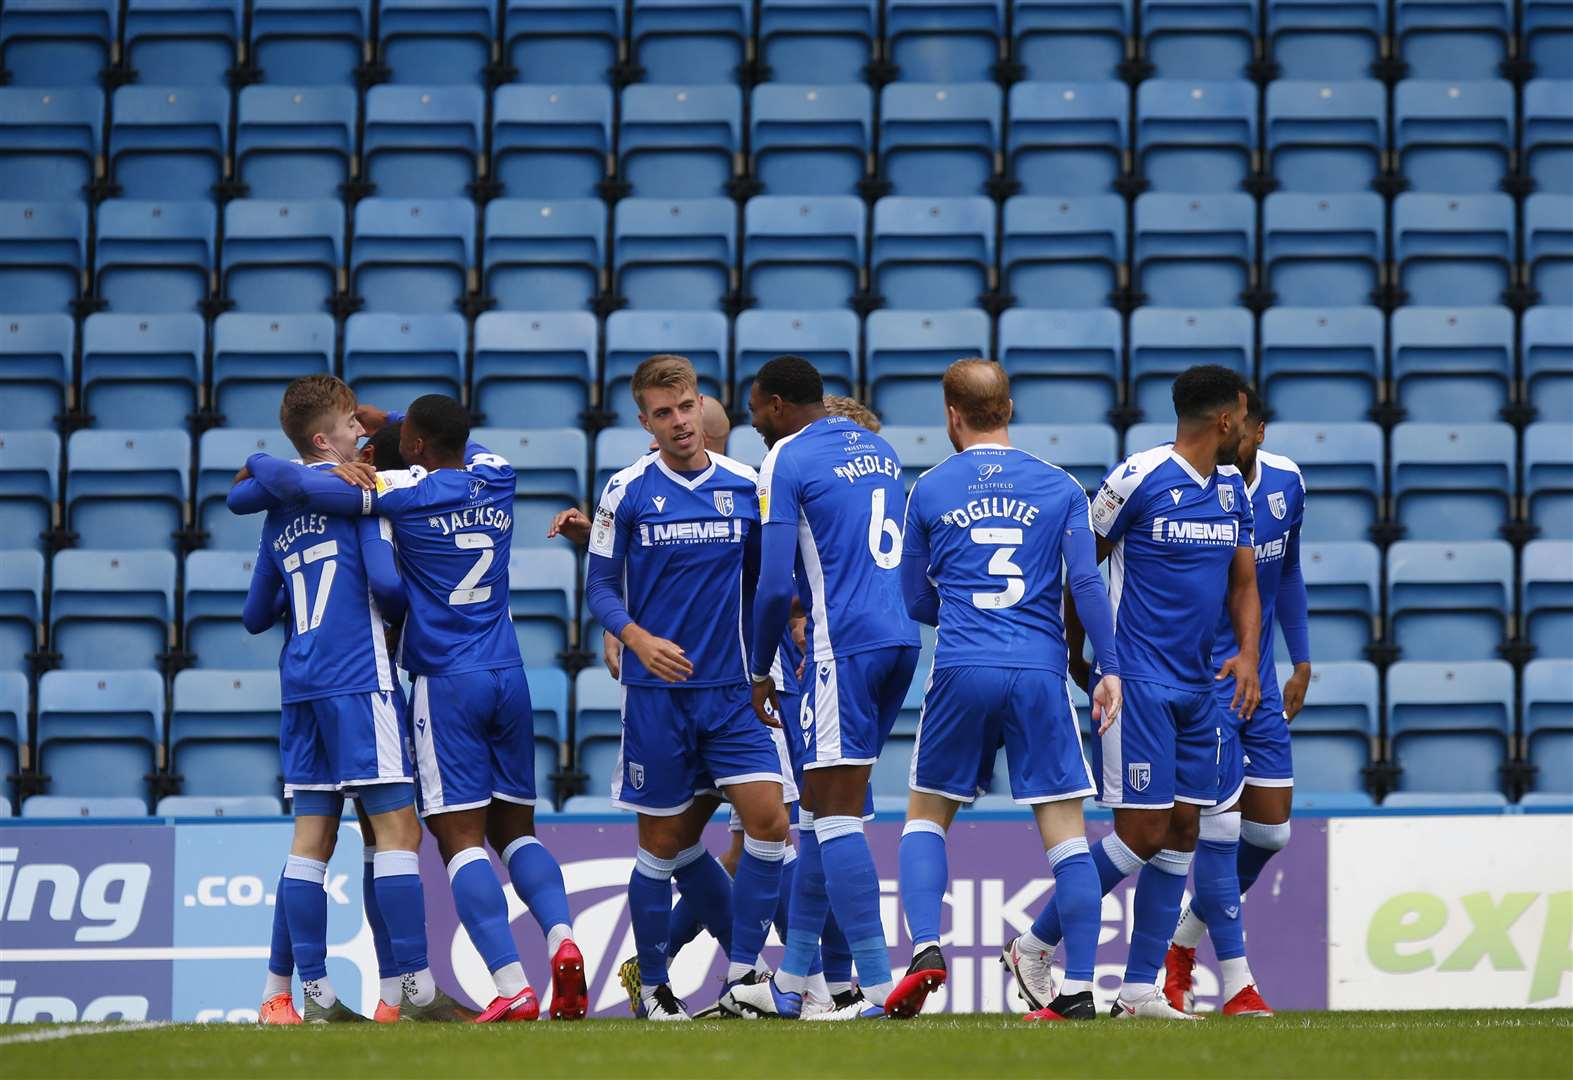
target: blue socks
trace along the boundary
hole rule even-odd
[[[363,876],[363,905],[367,921],[372,934],[375,953],[377,958],[380,979],[385,980],[396,978],[399,973],[396,968],[387,925],[382,914],[375,886],[374,860],[375,848],[367,847],[362,850],[364,855]]]
[[[1246,820],[1241,824],[1237,871],[1242,896],[1255,883],[1268,861],[1287,845],[1291,831],[1291,823],[1267,824]]]
[[[878,876],[864,831],[862,817],[837,815],[817,818],[815,824],[826,886],[832,906],[848,940],[864,994],[872,1004],[882,1005],[893,987],[892,973],[879,909],[880,895]]]
[[[484,849],[473,846],[456,853],[447,865],[456,911],[472,942],[491,972],[495,973],[508,965],[518,963],[519,956],[510,931],[506,899]]]
[[[672,904],[671,886],[676,860],[659,858],[640,848],[628,887],[630,914],[643,986],[653,987],[667,982],[667,938]]]
[[[1142,868],[1134,896],[1134,921],[1122,996],[1128,992],[1132,999],[1150,996],[1176,926],[1193,853],[1163,849]]]
[[[849,988],[852,980],[853,962],[852,954],[846,938],[834,916],[830,913],[825,920],[820,940],[823,973],[832,992]]]
[[[774,918],[774,924],[778,937],[784,946],[787,939],[790,904],[796,868],[797,853],[789,843],[786,847],[782,864],[777,906]]]
[[[280,885],[278,899],[285,911],[294,962],[303,982],[326,979],[326,948],[327,898],[324,888],[326,863],[291,854],[287,859]]]
[[[1052,868],[1056,884],[1054,892],[1065,944],[1065,977],[1068,982],[1087,983],[1089,988],[1094,975],[1095,958],[1101,923],[1101,886],[1095,863],[1084,837],[1075,837],[1058,844],[1047,852],[1047,858]],[[1047,905],[1033,925],[1033,935],[1040,938],[1039,929],[1047,910]]]
[[[526,906],[546,937],[548,956],[554,955],[561,943],[571,937],[571,919],[561,867],[535,836],[521,836],[508,845],[502,856],[517,894]]]
[[[402,975],[423,971],[428,966],[424,896],[420,878],[417,852],[390,850],[376,852],[374,859],[374,893],[384,921],[395,974]]]
[[[948,864],[945,831],[937,822],[915,818],[905,824],[899,847],[899,883],[901,900],[915,954],[923,945],[938,944],[940,939],[944,890],[948,883]]]
[[[800,830],[798,855],[788,916],[788,932],[785,951],[776,976],[776,984],[781,990],[802,993],[807,975],[811,973],[822,935],[826,930],[829,904],[820,846],[815,835],[813,814],[799,807]]]
[[[285,879],[282,870],[275,893],[275,907],[270,944],[270,951],[267,969],[273,975],[288,981],[294,972],[294,961],[284,899]],[[379,963],[382,956],[379,951]]]
[[[730,954],[733,925],[733,885],[724,868],[709,852],[701,842],[681,851],[674,861],[673,875],[681,896],[678,904],[669,917],[667,956],[672,957],[704,927],[720,944],[724,953]],[[686,933],[680,940],[674,935],[678,930]],[[679,923],[679,909],[684,909]],[[687,929],[691,919],[692,930]]]
[[[1119,882],[1142,868],[1145,863],[1112,831],[1090,850],[1090,856],[1099,880],[1100,897],[1111,892]],[[1058,945],[1063,935],[1056,887],[1056,893],[1034,923],[1033,932],[1049,950]]]
[[[733,884],[733,921],[732,942],[728,952],[729,964],[728,981],[739,978],[754,966],[761,952],[778,905],[782,869],[786,848],[785,840],[764,840],[745,835],[743,853],[738,865]]]

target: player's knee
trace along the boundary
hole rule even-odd
[[[773,844],[784,842],[789,834],[789,820],[784,806],[776,806],[772,810],[761,813],[745,829],[746,836],[751,839],[769,842]]]
[[[1280,851],[1288,844],[1291,834],[1291,824],[1287,821],[1275,824],[1269,824],[1244,819],[1241,824],[1240,839],[1244,842],[1258,848],[1270,851]]]
[[[1177,804],[1169,822],[1169,826],[1162,847],[1178,851],[1193,851],[1197,844],[1200,831],[1200,815],[1197,807],[1184,804]]]
[[[1227,844],[1240,841],[1242,828],[1241,815],[1237,812],[1218,813],[1202,815],[1199,825],[1199,840]]]
[[[1116,832],[1119,838],[1135,855],[1143,860],[1148,860],[1165,847],[1170,831],[1169,815],[1161,811],[1145,811],[1118,815],[1116,821]]]

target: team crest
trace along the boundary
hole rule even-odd
[[[1131,789],[1136,792],[1141,792],[1147,789],[1151,780],[1151,763],[1143,762],[1128,764],[1128,783]]]
[[[1274,492],[1269,494],[1268,499],[1269,508],[1274,517],[1281,520],[1285,517],[1287,510],[1286,499],[1283,492]]]
[[[644,768],[641,764],[633,762],[629,762],[627,768],[630,784],[636,789],[642,789],[645,779],[645,772]]]
[[[734,500],[732,491],[714,491],[713,496],[713,502],[718,512],[725,516],[731,516],[734,511]]]
[[[1226,512],[1232,512],[1235,504],[1235,492],[1232,486],[1227,484],[1220,484],[1217,489],[1218,498],[1222,509]]]

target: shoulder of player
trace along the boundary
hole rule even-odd
[[[1105,480],[1103,486],[1109,488],[1124,499],[1129,499],[1145,481],[1170,460],[1173,444],[1162,444],[1127,456]]]
[[[1305,485],[1304,477],[1297,463],[1285,456],[1264,450],[1258,450],[1257,457],[1259,468],[1266,467],[1293,475],[1303,489]]]
[[[745,463],[722,454],[716,453],[710,453],[709,458],[718,471],[724,471],[752,484],[757,483],[758,473],[754,468]]]
[[[377,488],[379,492],[387,490],[414,487],[429,475],[424,468],[416,465],[403,470],[386,470],[377,472]]]
[[[639,487],[646,476],[651,475],[655,472],[653,467],[658,452],[651,451],[613,474],[608,481],[601,499],[601,505],[608,507],[615,512],[626,497],[630,489]]]
[[[760,483],[766,483],[774,476],[784,457],[789,458],[796,452],[794,448],[799,444],[799,438],[807,429],[806,427],[796,432],[778,439],[768,450],[757,472],[757,478]]]

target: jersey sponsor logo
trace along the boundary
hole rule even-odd
[[[717,491],[712,493],[713,502],[718,512],[729,517],[734,514],[734,500],[732,491]]]
[[[627,766],[628,775],[631,786],[637,790],[643,788],[645,780],[645,771],[642,764],[630,761]]]
[[[1225,484],[1220,484],[1217,489],[1218,500],[1222,508],[1225,512],[1232,512],[1235,502],[1235,493],[1233,487]]]
[[[1177,488],[1172,488],[1168,490],[1172,501],[1176,506],[1181,501],[1182,495],[1182,491]]]
[[[1095,525],[1105,528],[1113,522],[1125,500],[1105,483],[1093,498],[1090,511],[1091,520]]]
[[[1254,545],[1255,558],[1258,563],[1271,561],[1282,558],[1286,551],[1287,539],[1283,536],[1263,544]]]
[[[1141,792],[1147,789],[1151,781],[1151,765],[1147,762],[1134,762],[1127,765],[1127,779],[1128,785],[1134,792]]]
[[[861,438],[861,431],[854,428],[843,432],[844,437],[848,445],[857,443]]]
[[[739,542],[742,538],[741,522],[734,519],[674,522],[639,523],[640,545],[646,547],[680,543],[703,543],[717,541]]]
[[[883,475],[898,479],[901,472],[900,467],[895,461],[888,457],[872,454],[862,454],[848,460],[845,464],[832,467],[833,475],[854,484],[859,478],[874,475]]]
[[[485,486],[485,481],[478,478],[473,478],[468,482],[469,498],[472,501],[478,499]]]
[[[659,512],[664,512],[664,507],[667,501],[665,496],[653,496],[652,501],[658,513]]]
[[[1225,544],[1234,545],[1238,538],[1238,524],[1234,522],[1214,522],[1178,520],[1160,516],[1153,519],[1152,539],[1157,542],[1197,543],[1218,545]]]
[[[1003,472],[1004,468],[1002,464],[994,462],[979,464],[977,472],[979,481],[986,482]]]
[[[1287,510],[1286,498],[1283,492],[1273,492],[1268,495],[1268,504],[1271,512],[1275,518],[1281,520],[1285,517]]]

